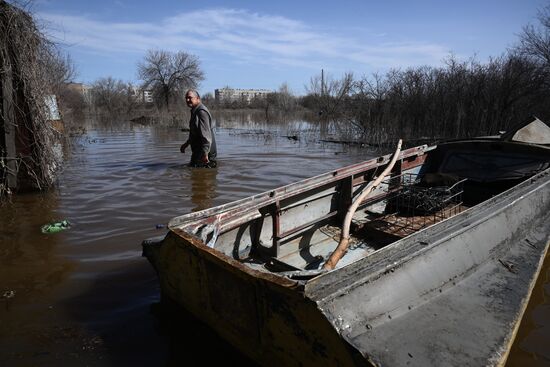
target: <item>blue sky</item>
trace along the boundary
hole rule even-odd
[[[198,56],[206,77],[199,89],[203,94],[227,85],[236,88],[255,88],[276,89],[285,81],[295,94],[302,94],[311,77],[322,70],[337,78],[347,71],[359,76],[385,72],[391,68],[404,68],[421,65],[439,66],[451,53],[460,59],[467,59],[475,55],[480,62],[499,55],[516,43],[523,26],[536,21],[537,10],[549,4],[549,0],[470,0],[450,1],[438,0],[386,0],[290,1],[284,0],[262,1],[174,1],[144,1],[138,0],[96,1],[34,0],[30,9],[51,39],[61,44],[70,54],[78,69],[78,81],[89,83],[106,76],[138,83],[137,65],[148,49],[181,50]]]

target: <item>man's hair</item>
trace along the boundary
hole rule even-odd
[[[189,94],[187,93],[191,93],[193,94],[198,98],[200,99],[200,96],[198,92],[194,89],[190,89],[186,91],[185,95]]]

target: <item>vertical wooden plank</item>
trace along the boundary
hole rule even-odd
[[[272,212],[273,220],[272,218],[273,234],[273,240],[271,250],[271,256],[276,258],[278,257],[280,241],[280,202],[277,200],[272,207]]]
[[[3,57],[3,63],[2,67],[4,72],[2,86],[2,111],[4,127],[4,133],[6,154],[7,178],[7,184],[8,188],[13,189],[17,188],[17,172],[16,149],[16,127],[14,117],[13,94],[13,86],[12,69],[9,60],[5,57]]]
[[[348,177],[343,178],[340,182],[340,193],[338,212],[338,224],[344,223],[343,222],[348,210],[352,203],[353,187],[353,174]]]

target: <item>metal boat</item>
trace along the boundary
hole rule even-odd
[[[143,241],[143,251],[158,273],[163,301],[174,302],[201,319],[235,347],[260,364],[274,366],[385,366],[504,365],[549,245],[550,233],[550,129],[537,118],[499,136],[446,142],[441,144],[417,146],[346,167],[241,200],[174,218],[170,221],[168,234],[163,239]],[[345,218],[351,217],[348,241],[340,259],[331,267],[327,263],[341,243]],[[354,204],[358,210],[348,211]]]

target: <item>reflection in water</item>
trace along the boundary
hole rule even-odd
[[[62,238],[63,234],[43,234],[39,228],[48,222],[61,219],[57,213],[58,200],[56,196],[51,193],[40,195],[23,195],[14,197],[9,201],[0,203],[0,291],[14,290],[19,298],[39,297],[55,288],[63,280],[71,266],[68,260],[57,256],[56,247]]]
[[[48,222],[60,219],[58,212],[58,197],[52,193],[36,195],[25,195],[15,196],[0,204],[0,365],[16,365],[15,361],[21,362],[21,355],[44,348],[40,344],[48,339],[44,330],[53,327],[50,322],[58,315],[51,305],[55,293],[63,283],[67,281],[75,267],[73,261],[59,256],[59,245],[63,240],[63,233],[45,234],[41,233],[40,227]]]
[[[217,181],[216,181],[218,170],[220,168],[195,168],[189,167],[190,172],[191,190],[191,200],[194,205],[192,211],[198,211],[206,209],[212,206],[213,200],[217,196],[216,185]]]

